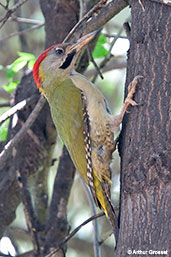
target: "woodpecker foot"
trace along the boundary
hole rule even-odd
[[[136,86],[139,79],[143,78],[143,76],[139,75],[137,75],[129,85],[128,88],[128,94],[125,100],[125,104],[134,106],[139,105],[133,100],[132,99],[135,92]]]
[[[138,105],[133,99],[132,101],[133,95],[134,95],[137,83],[140,78],[143,78],[143,76],[139,75],[137,75],[129,85],[128,88],[128,94],[126,98],[122,109],[120,114],[116,116],[113,116],[111,120],[111,129],[113,133],[119,128],[119,126],[122,122],[124,115],[127,110],[129,106],[130,105],[134,106]]]

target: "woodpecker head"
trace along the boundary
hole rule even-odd
[[[95,31],[84,36],[77,41],[73,43],[67,43],[57,44],[50,47],[45,50],[39,57],[35,63],[33,69],[33,76],[37,86],[40,90],[41,91],[43,91],[43,82],[45,78],[49,76],[50,77],[60,78],[60,77],[64,78],[68,76],[68,75],[74,68],[75,63],[82,48],[89,43],[96,33],[96,31]]]

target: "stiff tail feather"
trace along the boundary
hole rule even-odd
[[[105,203],[105,208],[103,208],[106,216],[107,216],[108,219],[112,226],[114,235],[115,237],[116,244],[117,246],[118,238],[119,234],[118,221],[113,205],[111,201],[111,198],[109,194],[108,184],[107,186],[105,182],[100,183],[102,184],[102,188],[104,193]]]

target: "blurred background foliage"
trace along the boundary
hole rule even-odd
[[[15,14],[15,17],[30,19],[22,22],[18,22],[10,18],[0,30],[0,79],[0,115],[10,108],[10,100],[13,93],[22,76],[23,72],[27,72],[32,69],[35,59],[44,50],[45,34],[43,23],[44,23],[44,18],[40,9],[39,2],[35,0],[27,1]],[[117,114],[121,108],[123,102],[126,59],[126,52],[130,46],[123,29],[123,23],[129,19],[131,11],[127,8],[105,25],[100,36],[93,54],[96,62],[99,66],[104,59],[112,56],[109,60],[119,61],[123,64],[121,68],[103,72],[104,79],[102,80],[99,76],[95,79],[96,70],[91,62],[85,74],[85,75],[94,80],[96,85],[100,88],[108,102],[113,113]],[[3,253],[13,255],[25,252],[32,249],[31,239],[27,231],[22,204],[18,206],[16,219],[6,232],[6,236],[1,240],[0,249]],[[87,196],[84,187],[80,181],[79,175],[77,173],[72,189],[68,206],[68,220],[72,230],[86,219],[92,215]],[[74,257],[80,256],[85,257],[93,256],[93,226],[91,222],[78,232],[75,237],[70,240],[68,246],[67,256]],[[120,166],[118,154],[116,150],[113,156],[112,169],[113,173],[112,196],[113,202],[117,207],[119,196],[119,174]],[[60,140],[58,140],[54,153],[55,164],[49,172],[49,203],[52,195],[53,184],[62,147]],[[111,230],[106,217],[98,219],[100,239],[105,238]],[[113,236],[110,236],[102,246],[102,256],[113,256]],[[8,119],[0,128],[0,141],[5,140],[8,129]],[[29,180],[31,194],[34,194],[34,189],[32,186],[32,181],[34,177]],[[4,15],[4,8],[0,5],[0,16]],[[28,31],[27,30],[40,25],[39,28]],[[26,32],[19,35],[17,33],[26,29]],[[10,1],[11,6],[17,1]],[[111,53],[109,51],[112,43],[113,45]],[[5,5],[6,1],[4,0],[0,2]],[[7,238],[11,239],[12,245],[8,242],[11,242]]]

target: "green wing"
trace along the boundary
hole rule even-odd
[[[75,87],[73,83],[70,79],[66,79],[66,80],[56,87],[54,94],[50,101],[50,106],[53,120],[57,129],[59,135],[66,146],[68,150],[75,165],[79,171],[87,184],[86,160],[85,156],[86,156],[83,133],[83,114],[81,100],[81,91]]]

